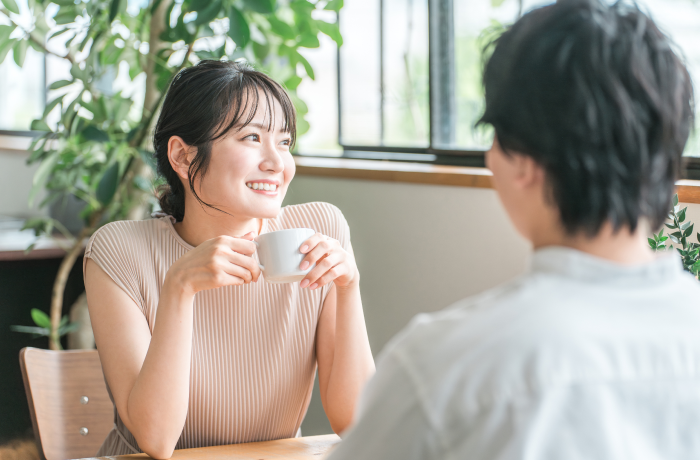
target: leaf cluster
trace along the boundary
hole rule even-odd
[[[684,269],[697,277],[700,272],[700,243],[689,241],[695,225],[690,221],[686,221],[686,214],[687,208],[680,209],[677,193],[673,198],[671,210],[668,215],[669,222],[663,224],[672,232],[668,236],[664,236],[664,228],[657,234],[653,234],[653,238],[648,238],[649,245],[655,251],[674,250],[673,244],[667,247],[666,243],[668,239],[680,247],[675,248],[681,258]],[[696,233],[696,238],[700,242],[700,233]]]
[[[10,326],[11,330],[16,332],[32,334],[33,338],[44,337],[50,336],[51,326],[51,322],[49,316],[44,312],[38,309],[34,308],[31,311],[32,318],[36,326],[28,326],[16,325]],[[68,316],[64,316],[62,317],[58,331],[58,337],[61,337],[73,331],[77,330],[79,323],[70,323]]]
[[[32,129],[39,134],[31,144],[28,163],[40,163],[32,183],[30,205],[43,195],[38,205],[43,208],[72,195],[85,203],[81,215],[88,227],[122,218],[140,201],[132,199],[136,190],[152,195],[155,185],[152,172],[143,177],[134,165],[145,163],[153,166],[151,154],[143,148],[161,99],[154,106],[146,108],[134,88],[151,84],[161,96],[177,71],[202,59],[245,59],[286,85],[297,107],[299,135],[309,128],[303,116],[309,111],[295,92],[303,78],[315,78],[313,68],[299,50],[319,47],[319,34],[329,35],[340,46],[342,41],[337,23],[319,19],[317,13],[324,10],[332,15],[343,6],[343,0],[151,0],[147,5],[120,0],[28,0],[30,22],[18,20],[19,10],[14,0],[3,0],[0,15],[5,15],[11,25],[0,25],[0,62],[12,51],[15,62],[22,67],[27,46],[61,58],[70,66],[70,77],[48,86],[49,101],[41,117],[32,123]],[[158,7],[166,11],[160,37],[153,38],[149,32]],[[26,225],[38,234],[48,234],[57,228],[56,223],[46,219]],[[118,77],[129,82],[129,91],[114,89],[113,82]]]

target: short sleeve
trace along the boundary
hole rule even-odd
[[[85,277],[85,270],[88,258],[93,260],[136,304],[145,314],[145,304],[140,287],[138,271],[139,266],[135,256],[139,249],[135,248],[134,237],[130,233],[127,222],[113,222],[102,227],[96,231],[88,241],[83,262],[83,273]]]
[[[356,420],[348,433],[343,435],[343,440],[330,456],[328,460],[353,460],[357,459],[370,460],[412,460],[442,458],[437,440],[419,397],[418,391],[409,372],[396,355],[385,353],[378,362],[377,371],[365,388],[358,404]]]

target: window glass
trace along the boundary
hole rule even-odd
[[[381,145],[382,141],[380,74],[380,0],[352,0],[345,3],[340,13],[340,26],[343,39],[343,45],[340,51],[340,73],[341,134],[341,145]]]
[[[475,0],[467,2],[454,0],[455,38],[454,42],[456,75],[455,84],[457,122],[454,148],[467,150],[488,148],[492,137],[491,128],[475,128],[474,125],[483,112],[483,98],[481,49],[488,38],[488,29],[494,25],[509,25],[523,13],[537,7],[552,3],[552,1],[532,0]],[[637,3],[676,44],[679,52],[684,56],[696,89],[700,87],[700,2],[693,0],[638,0]],[[700,122],[699,118],[694,132],[685,151],[685,155],[700,156],[700,138],[698,129]]]
[[[696,100],[700,94],[700,2],[693,0],[637,0],[643,11],[648,12],[659,28],[673,40],[679,53],[683,56],[693,82]],[[700,118],[696,117],[696,125],[685,150],[685,156],[700,157]]]
[[[45,103],[45,91],[44,54],[28,47],[22,68],[15,63],[11,49],[0,66],[0,105],[2,109],[0,113],[0,130],[28,131],[32,120],[42,115]],[[31,24],[31,15],[28,10],[26,0],[16,0],[20,13],[19,15],[11,14],[14,19],[22,25]],[[10,21],[0,14],[0,24],[9,25]],[[10,37],[16,38],[22,35],[21,30],[15,30]]]
[[[384,128],[383,145],[394,146],[427,147],[429,143],[429,82],[428,49],[429,45],[428,30],[428,0],[384,0],[383,29],[384,40],[383,67],[383,104]]]
[[[341,151],[338,141],[338,125],[337,46],[335,42],[324,34],[319,34],[320,47],[315,49],[305,49],[300,51],[313,67],[315,79],[304,79],[297,89],[298,95],[308,107],[308,113],[304,116],[309,124],[309,130],[299,137],[297,143],[299,153],[306,155],[320,154],[325,155],[331,154],[340,155]],[[329,22],[333,22],[335,17],[322,18]]]

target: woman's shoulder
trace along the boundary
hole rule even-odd
[[[163,220],[166,218],[153,218],[144,220],[124,220],[111,222],[106,224],[101,227],[93,234],[92,239],[117,239],[122,240],[126,243],[137,243],[160,235],[167,230],[167,223]]]
[[[101,227],[93,234],[88,243],[86,249],[86,253],[90,254],[95,249],[100,250],[104,248],[126,255],[125,252],[134,252],[138,253],[147,247],[153,247],[152,243],[153,241],[169,237],[167,217],[156,218],[143,220],[130,220],[116,221],[106,224]]]
[[[301,204],[285,206],[274,221],[274,225],[270,228],[271,231],[291,228],[310,228],[318,232],[336,239],[344,243],[349,240],[349,228],[346,220],[342,212],[339,208],[332,204],[324,202],[311,202]]]

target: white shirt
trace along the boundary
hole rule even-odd
[[[466,299],[439,313],[420,315],[387,346],[378,361],[377,372],[363,393],[354,425],[329,460],[493,459],[562,460],[672,460],[700,459],[700,283],[682,270],[677,256],[664,256],[644,266],[625,267],[570,249],[557,247],[536,251],[531,272],[513,282],[475,298]]]

